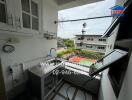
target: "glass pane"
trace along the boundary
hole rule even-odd
[[[21,0],[22,6],[22,10],[27,12],[30,13],[30,7],[29,0]]]
[[[1,4],[0,2],[0,22],[2,22],[6,23],[6,15],[5,4]]]
[[[38,30],[39,24],[39,22],[37,18],[33,17],[32,18],[32,29],[37,30]]]
[[[30,22],[30,15],[28,15],[24,13],[22,14],[23,20],[23,27],[26,28],[30,28],[31,27]]]
[[[32,15],[37,16],[38,16],[38,4],[37,4],[32,1],[31,7],[32,11]]]

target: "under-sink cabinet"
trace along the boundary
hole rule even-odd
[[[48,96],[52,93],[59,84],[59,82],[60,84],[63,78],[63,75],[59,74],[55,74],[54,75],[53,70],[45,74],[38,75],[34,73],[30,70],[29,71],[29,84],[30,90],[32,94],[32,95],[36,96],[39,100],[46,100]],[[55,70],[60,70],[58,71],[62,70],[61,66],[54,69]]]

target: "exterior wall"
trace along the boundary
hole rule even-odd
[[[107,48],[108,43],[107,45],[108,39],[106,38],[101,38],[101,36],[85,36],[85,40],[84,38],[83,43],[84,43],[82,47],[78,45],[77,44],[81,42],[82,42],[82,40],[78,40],[78,38],[82,37],[80,36],[76,36],[75,38],[75,42],[76,48],[84,49],[89,50],[100,52],[105,53]],[[106,39],[106,41],[99,41],[99,39]],[[100,49],[97,47],[104,47],[104,49]],[[92,40],[87,40],[89,39],[94,39]],[[88,47],[91,46],[92,46],[92,48]]]
[[[53,39],[54,40],[48,40],[44,38],[42,34],[38,34],[31,36],[19,36],[2,34],[0,36],[0,56],[2,64],[3,73],[4,75],[4,79],[6,87],[6,90],[7,92],[13,89],[12,80],[11,74],[10,76],[8,69],[10,65],[11,67],[12,65],[21,63],[34,59],[44,57],[46,57],[49,52],[50,48],[57,48],[57,40]],[[57,25],[54,24],[54,20],[57,20],[58,16],[57,13],[58,11],[55,5],[54,7],[53,4],[48,3],[47,1],[43,0],[42,5],[42,22],[43,22],[42,26],[43,30],[41,31],[46,31],[53,32],[57,33]],[[18,43],[11,44],[15,46],[15,51],[12,53],[5,53],[1,50],[3,45],[7,39],[8,38],[9,38],[11,37],[19,39],[20,42]],[[23,79],[22,70],[20,66],[17,66],[17,70],[14,71],[14,78],[19,82],[15,83],[15,87],[18,86],[20,86],[26,79],[27,78]],[[26,70],[26,69],[31,67],[34,65],[38,64],[39,62],[45,60],[43,59],[39,59],[32,62],[32,61],[25,63],[25,65],[24,69]],[[2,31],[0,31],[0,33],[2,33]]]
[[[110,53],[113,49],[114,48],[114,44],[116,39],[117,33],[119,26],[120,25],[118,25],[113,32],[113,33],[108,39],[108,45],[109,45],[107,49],[106,50],[106,54]]]
[[[59,24],[53,24],[55,23],[53,22],[58,20],[58,7],[56,3],[55,2],[51,2],[51,0],[43,0],[42,8],[43,7],[42,13],[43,19],[43,23],[42,28],[43,26],[43,31],[47,31],[51,32],[56,33],[57,36],[57,25]]]
[[[125,78],[124,77],[124,82],[121,89],[118,99],[116,97],[113,90],[107,75],[108,70],[103,73],[103,75],[100,89],[99,100],[131,100],[132,96],[131,94],[132,92],[132,86],[131,88],[132,81],[132,77],[131,79],[132,73],[132,66],[131,68],[132,64],[132,56],[131,54],[131,58],[130,58],[128,67]]]
[[[83,46],[78,46],[76,43],[76,48],[81,49],[94,51],[98,52],[105,53],[106,51],[107,46],[105,45],[99,45],[87,44],[83,44]],[[104,49],[98,49],[98,47],[104,47]],[[91,46],[92,46],[92,48],[88,47]]]
[[[132,77],[131,79],[132,73],[132,56],[131,54],[131,58],[130,58],[127,70],[126,75],[124,79],[124,83],[123,84],[118,98],[117,99],[114,93],[113,89],[107,75],[108,71],[109,70],[104,71],[103,74],[101,84],[99,96],[99,100],[131,100],[132,98],[132,94],[131,96],[132,90],[132,86],[131,88],[132,81]],[[118,28],[118,26],[114,31],[115,33],[109,38],[109,42],[111,43],[113,42],[114,44],[116,36],[118,31],[117,32]],[[122,0],[117,0],[117,3],[116,4],[120,5],[124,4],[122,3],[126,1]],[[112,50],[109,49],[107,53],[108,53]]]

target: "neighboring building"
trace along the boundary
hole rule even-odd
[[[58,37],[57,40],[57,48],[65,48],[66,47],[64,43],[64,40],[63,39]]]
[[[81,35],[76,35],[75,40],[75,47],[79,49],[83,49],[95,51],[103,53],[105,53],[108,46],[108,38],[104,38],[100,37],[103,35],[84,35],[84,39],[80,38],[83,36]]]

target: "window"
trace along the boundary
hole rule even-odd
[[[6,5],[5,0],[0,0],[0,22],[6,23]]]
[[[106,41],[106,39],[103,39],[103,41]]]
[[[105,49],[105,47],[101,46],[99,46],[98,49]]]
[[[79,40],[84,40],[84,36],[82,34],[82,36],[77,39]]]
[[[78,38],[78,40],[81,40],[81,38]]]
[[[79,42],[78,44],[77,42],[77,46],[80,46]]]
[[[87,48],[92,48],[92,45],[86,45]]]
[[[90,41],[93,41],[93,38],[89,38],[86,40]]]
[[[112,64],[111,65],[110,70],[109,68],[108,76],[113,89],[116,96],[118,98],[123,82],[123,78],[124,79],[128,64],[129,58],[127,54],[126,56],[125,56],[119,60]],[[115,58],[119,56],[117,54],[117,56]]]
[[[36,30],[39,30],[39,24],[38,9],[38,4],[34,2],[31,0],[21,0],[22,6],[22,12],[23,26],[24,28],[28,28]]]
[[[102,41],[102,39],[99,39],[99,41]]]
[[[77,45],[78,47],[82,47],[83,43],[81,42],[82,43],[77,43]]]
[[[106,41],[106,39],[99,39],[99,41]]]

